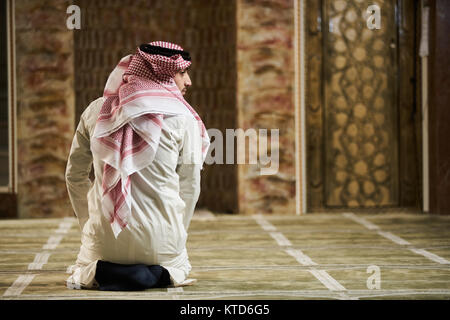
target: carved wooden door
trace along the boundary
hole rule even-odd
[[[308,207],[310,211],[328,209],[399,207],[420,207],[421,197],[420,156],[420,139],[416,138],[420,131],[418,115],[416,111],[415,60],[416,9],[413,1],[324,0],[307,2],[307,25],[306,40],[307,72],[306,121],[307,125]],[[370,29],[368,23],[367,7],[375,4],[381,9],[380,29]]]

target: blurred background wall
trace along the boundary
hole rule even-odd
[[[105,83],[109,74],[123,56],[133,53],[140,44],[158,40],[170,41],[179,44],[191,53],[193,61],[190,74],[193,84],[186,97],[202,118],[207,128],[216,128],[225,132],[225,128],[235,128],[237,121],[236,88],[236,2],[227,0],[211,1],[206,0],[174,1],[163,0],[145,1],[134,0],[122,1],[99,1],[79,0],[74,2],[82,9],[82,28],[74,33],[76,112],[77,119],[91,101],[102,95]],[[225,212],[237,212],[237,173],[235,165],[209,165],[202,173],[202,191],[198,206]]]
[[[202,192],[197,206],[224,213],[280,212],[295,214],[294,143],[294,113],[292,87],[293,79],[293,28],[292,1],[208,0],[174,1],[105,0],[101,1],[78,0],[74,1],[15,0],[15,31],[17,35],[17,78],[18,98],[17,103],[18,135],[18,210],[20,217],[50,217],[67,215],[71,210],[65,189],[64,170],[73,132],[81,114],[91,101],[101,96],[107,77],[121,57],[134,52],[139,44],[156,40],[164,40],[178,43],[191,53],[194,62],[191,73],[193,86],[186,98],[198,111],[208,128],[217,128],[225,134],[225,128],[280,128],[281,163],[278,175],[262,177],[257,173],[258,165],[213,164],[206,166],[202,174]],[[66,7],[76,3],[81,9],[81,30],[67,30],[66,25]]]
[[[2,11],[2,21],[10,38],[2,33],[2,65],[16,66],[7,88],[3,76],[2,97],[10,86],[17,92],[9,91],[10,105],[17,109],[8,115],[17,128],[9,132],[9,145],[2,142],[2,158],[9,157],[12,168],[6,170],[6,162],[2,162],[2,170],[8,172],[9,186],[0,190],[0,217],[58,217],[72,214],[65,187],[64,172],[73,134],[81,114],[91,101],[101,96],[107,77],[121,57],[134,52],[139,44],[156,40],[174,41],[192,53],[193,61],[191,73],[193,85],[186,98],[198,111],[208,128],[227,129],[280,129],[279,145],[270,146],[280,154],[279,170],[275,175],[260,176],[260,165],[208,164],[202,174],[202,192],[197,207],[224,213],[251,214],[255,213],[298,214],[296,206],[297,160],[306,156],[306,207],[308,212],[404,210],[423,212],[424,173],[429,174],[430,210],[434,213],[450,213],[449,197],[450,187],[446,115],[448,70],[445,66],[448,49],[448,22],[448,4],[444,0],[424,1],[430,8],[430,27],[429,86],[429,146],[430,166],[423,169],[422,59],[417,55],[421,36],[422,2],[394,0],[151,0],[8,0]],[[300,88],[295,86],[298,51],[294,45],[301,35],[305,45],[303,66],[305,70],[304,112],[305,148],[295,149],[302,129],[294,123],[301,107],[295,103]],[[378,30],[368,30],[364,14],[370,4],[377,4],[381,9],[382,27]],[[74,4],[81,8],[81,30],[71,30],[66,27],[67,7]],[[4,113],[0,124],[5,128]]]

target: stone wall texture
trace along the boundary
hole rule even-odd
[[[18,180],[18,210],[20,218],[41,217],[54,217],[70,215],[71,209],[66,190],[64,175],[67,157],[69,152],[74,128],[73,57],[73,34],[66,26],[66,9],[72,2],[63,0],[15,0],[15,11],[17,98]]]
[[[272,150],[279,149],[279,169],[277,174],[271,175],[260,175],[260,164],[251,164],[239,165],[238,171],[239,195],[239,212],[245,214],[264,213],[295,214],[295,134],[294,119],[295,115],[293,90],[294,78],[294,17],[292,0],[239,0],[237,8],[238,106],[238,127],[246,130],[250,128],[259,129],[279,129],[279,142],[277,146],[272,146]]]

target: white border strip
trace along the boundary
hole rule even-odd
[[[36,274],[30,274],[26,275],[20,275],[8,289],[4,292],[3,296],[19,296],[22,292],[31,282],[34,278]]]
[[[358,217],[352,213],[344,213],[343,216],[345,216],[345,217],[361,224],[370,230],[379,230],[379,227],[366,220],[362,218]]]
[[[361,217],[357,217],[354,213],[344,213],[343,216],[347,218],[363,225],[367,228],[371,230],[376,230],[378,234],[400,245],[407,246],[411,246],[407,248],[412,252],[423,256],[431,260],[440,264],[450,264],[450,261],[437,255],[430,252],[424,249],[420,249],[413,247],[411,243],[389,232],[382,231],[379,227]]]
[[[265,219],[264,219],[262,215],[255,215],[253,217],[257,223],[261,226],[263,230],[268,231],[276,231],[276,230],[275,226],[274,226]]]
[[[47,242],[43,247],[44,250],[51,250],[56,249],[56,248],[60,243],[63,237],[62,235],[59,235],[55,236],[50,236],[50,237]]]
[[[261,215],[254,215],[253,217],[256,221],[264,230],[269,231],[267,230],[274,231],[269,233],[277,242],[280,246],[284,247],[288,247],[284,251],[288,254],[295,258],[300,264],[310,267],[308,271],[313,275],[327,288],[331,291],[347,291],[347,289],[331,276],[324,270],[319,270],[314,267],[318,265],[314,261],[300,250],[296,249],[288,248],[293,244],[280,232],[273,232],[277,230],[276,227],[269,222]],[[344,295],[343,298],[351,298]]]
[[[427,251],[428,250],[422,249],[410,248],[410,252],[411,251],[417,254],[422,255],[426,257],[431,260],[441,264],[450,264],[450,262],[447,260],[437,255]]]
[[[270,232],[271,237],[274,239],[275,239],[279,246],[292,246],[292,244],[282,233],[278,232]]]
[[[73,218],[64,218],[58,227],[50,237],[45,245],[43,245],[43,249],[46,250],[54,249],[58,246],[64,236],[58,234],[66,234],[72,226],[73,222],[74,222]],[[19,276],[9,288],[4,292],[3,296],[19,296],[25,288],[29,285],[36,275],[37,274],[25,274]],[[36,254],[33,262],[28,265],[28,270],[41,270],[48,261],[49,257],[50,257],[52,252],[44,251]]]
[[[304,75],[305,77],[304,63],[304,0],[294,0],[294,73],[294,95],[295,117],[295,157],[296,179],[296,215],[300,215],[306,212],[306,161],[305,132],[305,84]]]
[[[42,252],[36,254],[33,262],[29,264],[28,269],[29,270],[41,270],[44,264],[45,265],[47,263],[49,258],[51,254],[48,252]]]
[[[411,245],[411,243],[389,232],[387,232],[379,230],[378,233],[380,235],[400,245]]]
[[[302,175],[302,212],[307,213],[306,193],[307,189],[306,172],[306,130],[305,107],[305,49],[304,16],[304,0],[300,0],[300,86],[301,90],[300,94],[301,102],[301,119],[300,117],[301,125],[301,139]]]
[[[59,228],[55,231],[55,233],[60,234],[64,234],[68,233],[68,232],[72,226],[73,222],[72,218],[65,218],[64,221],[59,224]]]
[[[430,8],[424,6],[424,1],[422,0],[421,3],[421,17],[422,15],[421,24],[422,22],[421,29],[419,55],[421,59],[421,69],[422,73],[421,86],[421,93],[422,99],[421,103],[422,119],[422,165],[423,183],[422,187],[423,197],[423,206],[422,208],[424,212],[429,212],[429,147],[428,108],[428,65],[429,43],[429,12]]]
[[[311,297],[312,298],[326,298],[324,299],[336,298],[336,294],[327,290],[252,290],[248,291],[234,290],[224,290],[222,291],[196,291],[184,292],[182,299],[187,300],[191,299],[196,300],[207,300],[234,297],[240,297],[263,296],[287,296],[299,298]],[[126,295],[110,295],[100,292],[94,295],[81,293],[76,295],[54,294],[30,294],[22,295],[20,299],[33,300],[81,300],[105,300],[142,299],[146,300],[151,299],[158,300],[167,299],[170,294],[166,292],[158,291],[152,291],[148,290],[143,292],[127,292]],[[407,289],[395,290],[383,290],[350,290],[346,292],[352,295],[354,299],[369,297],[396,296],[401,297],[408,297],[412,295],[433,295],[446,296],[450,295],[450,290],[444,289],[434,289],[412,290]]]

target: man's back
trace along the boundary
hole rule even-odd
[[[168,116],[164,118],[159,145],[153,161],[150,165],[131,175],[131,199],[132,216],[129,223],[116,239],[110,227],[110,223],[103,213],[101,199],[103,190],[102,185],[104,162],[91,156],[90,145],[99,112],[105,98],[99,98],[90,104],[81,117],[73,143],[66,174],[69,193],[82,230],[82,244],[78,260],[82,263],[98,259],[125,264],[142,263],[150,265],[158,264],[168,269],[172,275],[181,271],[187,275],[190,269],[186,248],[187,231],[200,191],[200,163],[183,163],[182,159],[186,159],[193,154],[197,154],[201,142],[197,121],[192,117],[184,115]],[[94,167],[95,177],[93,184],[88,181],[88,175],[92,162]],[[83,193],[88,195],[87,199],[77,199]],[[178,270],[169,270],[175,266]],[[180,279],[185,277],[180,274]]]

